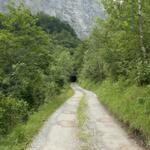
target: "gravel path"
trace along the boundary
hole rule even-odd
[[[30,147],[26,150],[75,150],[79,149],[78,146],[78,140],[76,137],[77,122],[76,117],[76,113],[78,105],[80,100],[83,95],[83,92],[80,91],[76,85],[72,85],[72,87],[75,93],[73,97],[72,97],[61,107],[50,117],[41,130],[39,134],[34,140]]]
[[[88,105],[88,111],[87,109],[89,121],[88,122],[88,130],[90,131],[91,139],[90,145],[91,143],[91,145],[89,150],[143,150],[143,149],[139,147],[137,143],[126,134],[126,133],[114,119],[109,114],[99,102],[95,94],[89,91],[83,89],[77,85],[73,83],[72,87],[75,93],[73,97],[72,97],[61,107],[50,117],[41,130],[39,134],[34,140],[30,147],[26,150],[80,150],[80,147],[77,135],[77,122],[76,115],[77,109],[79,102],[84,94],[85,94],[85,99]]]

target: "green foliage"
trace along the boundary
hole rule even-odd
[[[98,96],[100,100],[117,118],[129,127],[130,131],[136,134],[145,140],[147,146],[149,146],[150,142],[150,117],[149,119],[150,113],[150,87],[149,85],[144,87],[139,87],[135,85],[128,85],[128,83],[124,81],[113,82],[110,80],[105,80],[102,84],[98,83],[94,83],[90,81],[86,81],[82,83],[84,87],[88,88],[94,91]]]
[[[55,65],[57,66],[52,68],[55,74],[56,71],[55,79],[54,79],[58,85],[58,86],[62,86],[66,84],[67,83],[71,73],[72,73],[73,67],[73,62],[70,54],[69,51],[62,49],[58,48],[60,49],[58,50],[54,53],[54,57],[57,58],[54,63],[57,64]]]
[[[37,24],[37,25],[42,27],[45,31],[51,34],[54,33],[59,33],[63,31],[64,30],[70,32],[71,35],[76,36],[76,33],[74,31],[67,22],[62,21],[55,17],[53,17],[43,13],[44,12],[41,12],[37,14],[38,19]]]
[[[150,15],[148,12],[150,11],[149,2],[147,1],[142,1],[142,9],[141,16],[139,14],[139,4],[137,0],[125,0],[120,3],[120,1],[108,0],[103,0],[104,7],[107,13],[107,16],[105,20],[98,19],[91,35],[87,40],[86,45],[87,46],[83,61],[82,67],[80,73],[80,79],[83,83],[85,79],[90,80],[84,86],[89,88],[96,92],[102,103],[118,118],[126,124],[129,128],[131,130],[143,138],[149,147],[150,141],[150,118],[149,120],[150,112],[150,90],[149,86],[150,82],[150,51],[149,53],[150,45],[150,38],[149,33],[150,29],[149,22]],[[143,44],[146,50],[146,51],[143,55],[143,46],[141,46],[141,38],[143,38]],[[141,30],[143,31],[143,35],[141,37]]]
[[[37,25],[41,27],[42,27],[43,30],[50,34],[51,34],[51,35],[53,39],[56,44],[61,45],[68,48],[73,48],[77,47],[80,42],[80,41],[77,37],[77,36],[75,32],[70,26],[68,23],[60,20],[58,18],[52,17],[43,13],[42,11],[40,14],[39,12],[37,16],[38,18]]]
[[[68,24],[63,22],[56,18],[48,16],[42,13],[38,14],[40,15],[33,16],[29,10],[22,5],[21,5],[16,8],[9,6],[9,10],[8,13],[0,14],[0,90],[0,94],[4,95],[4,99],[0,99],[0,134],[4,134],[10,131],[14,126],[20,122],[19,120],[40,107],[48,98],[53,96],[59,93],[61,88],[63,88],[67,84],[70,75],[73,69],[73,63],[72,54],[73,48],[77,46],[79,41],[74,31]],[[66,39],[62,38],[66,36]],[[3,113],[6,111],[8,113]],[[12,111],[12,114],[9,112]],[[59,39],[63,39],[60,41]]]
[[[91,135],[90,134],[87,130],[86,128],[88,119],[87,112],[86,113],[87,109],[87,103],[85,99],[85,95],[84,94],[80,101],[77,111],[78,128],[78,137],[81,143],[82,143],[80,147],[80,150],[89,150],[91,149],[90,146],[89,142],[90,140]]]
[[[107,13],[107,19],[103,20],[98,19],[92,34],[88,40],[87,45],[88,47],[86,55],[85,53],[84,63],[82,71],[82,75],[94,80],[102,80],[106,77],[111,78],[116,81],[122,78],[126,79],[131,82],[133,82],[139,85],[149,84],[150,80],[149,75],[150,77],[149,66],[150,65],[149,58],[150,54],[148,50],[150,48],[149,41],[148,31],[150,30],[150,25],[149,27],[148,22],[150,16],[148,12],[150,9],[148,2],[144,1],[142,3],[142,24],[144,45],[146,49],[146,54],[147,58],[144,58],[140,40],[141,36],[139,32],[139,28],[138,5],[138,1],[134,0],[125,0],[121,5],[118,1],[108,0],[104,0],[103,3]]]
[[[78,127],[82,130],[87,120],[86,110],[87,106],[87,104],[85,100],[85,96],[84,95],[80,101],[77,112],[78,123]]]
[[[38,112],[35,113],[30,115],[28,121],[27,120],[26,124],[20,124],[15,127],[7,136],[0,139],[0,150],[25,150],[32,141],[34,136],[39,132],[39,130],[43,125],[44,121],[46,121],[50,115],[65,102],[69,97],[73,95],[73,90],[67,87],[65,88],[64,88],[58,96],[53,97],[51,101],[50,100],[39,108]]]
[[[36,25],[36,21],[29,11],[23,8],[16,9],[11,9],[9,13],[4,15],[5,19],[2,23],[4,28],[0,31],[0,44],[1,42],[0,50],[0,54],[1,64],[0,62],[1,69],[0,74],[1,72],[1,82],[0,86],[2,91],[5,95],[11,95],[20,99],[23,99],[29,103],[33,107],[37,107],[41,104],[45,97],[47,88],[46,84],[48,79],[47,75],[50,71],[49,66],[50,68],[51,53],[52,45],[51,40],[47,34],[38,27]]]
[[[21,123],[25,121],[26,121],[27,117],[28,117],[27,108],[27,103],[23,102],[25,101],[20,101],[10,97],[4,98],[6,97],[4,97],[0,99],[0,135],[1,135],[8,133],[8,131],[10,131],[16,124]],[[1,139],[1,136],[0,137]]]
[[[88,78],[91,78],[95,80],[96,81],[102,81],[105,77],[105,75],[103,69],[103,63],[99,60],[101,60],[99,53],[93,50],[90,50],[86,51],[86,52],[83,59],[84,61],[84,63],[82,67],[83,67],[81,74],[84,79],[84,77]]]
[[[37,20],[37,25],[39,26],[50,35],[53,41],[54,45],[58,45],[58,48],[56,49],[62,49],[57,51],[55,50],[56,52],[55,57],[59,57],[61,51],[65,51],[65,52],[61,54],[64,56],[60,56],[62,60],[60,61],[65,61],[66,59],[66,63],[69,65],[71,65],[74,67],[68,66],[67,68],[66,64],[65,64],[58,62],[60,66],[59,67],[62,65],[66,66],[66,70],[65,68],[62,72],[63,74],[57,77],[59,78],[63,78],[60,76],[64,76],[67,74],[64,72],[68,71],[68,73],[75,74],[77,74],[77,69],[78,71],[81,63],[81,60],[83,56],[83,51],[80,47],[81,44],[82,46],[82,43],[78,38],[76,34],[69,24],[54,17],[48,16],[49,15],[42,13],[44,12],[41,12],[37,14],[38,22]],[[62,85],[64,81],[60,81],[63,79],[57,79]],[[65,56],[64,59],[62,57]],[[54,69],[57,70],[58,68]],[[57,59],[56,62],[57,64]],[[65,53],[67,54],[64,54]],[[58,59],[59,61],[59,58]],[[68,63],[67,62],[68,60]]]

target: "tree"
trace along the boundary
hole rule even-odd
[[[150,16],[148,12],[149,12],[150,8],[147,1],[138,0],[128,0],[124,1],[116,0],[103,0],[104,7],[107,13],[107,19],[103,20],[98,19],[97,23],[93,30],[93,32],[89,39],[88,47],[92,53],[86,53],[88,59],[91,54],[94,59],[99,55],[99,62],[101,62],[102,66],[98,67],[96,63],[94,64],[92,59],[84,62],[83,69],[81,70],[85,70],[86,66],[93,63],[93,68],[97,67],[97,70],[103,70],[106,77],[111,78],[116,81],[122,78],[131,82],[137,83],[138,85],[149,84],[150,82],[150,71],[149,54],[148,49],[150,48],[149,35],[150,28],[149,25],[149,20]],[[92,76],[96,75],[98,71],[94,71],[93,74],[90,78],[94,79]]]
[[[142,18],[142,0],[138,0],[138,14],[139,28],[140,39],[141,49],[143,53],[144,60],[146,60],[147,56],[146,47],[145,49],[144,41],[144,37],[143,28],[142,23],[143,25]]]

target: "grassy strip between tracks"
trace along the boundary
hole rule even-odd
[[[89,142],[89,138],[90,136],[88,131],[87,130],[87,125],[88,117],[86,112],[87,110],[87,104],[85,98],[85,97],[84,95],[80,101],[77,112],[78,128],[78,137],[81,143],[80,148],[80,150],[90,150]]]

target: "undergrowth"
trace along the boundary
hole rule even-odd
[[[30,116],[30,117],[26,124],[21,124],[16,127],[11,133],[2,139],[0,141],[0,150],[25,150],[28,145],[32,142],[33,137],[37,134],[39,130],[42,126],[43,124],[54,111],[61,105],[71,96],[72,96],[73,92],[72,90],[67,88],[58,96],[57,96],[50,101],[41,106],[38,112],[36,112]]]

